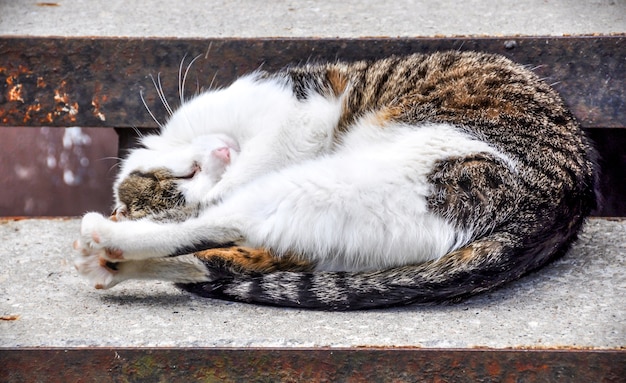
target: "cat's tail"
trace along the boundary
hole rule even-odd
[[[560,228],[529,236],[508,232],[506,228],[485,236],[436,260],[417,265],[400,267],[378,271],[353,273],[347,272],[294,272],[280,271],[269,273],[242,272],[235,269],[225,261],[216,258],[203,260],[215,278],[213,282],[207,282],[179,285],[186,290],[205,297],[280,306],[327,310],[354,310],[386,307],[419,303],[435,303],[459,300],[489,290],[516,279],[540,267],[565,253],[575,238],[584,220],[580,218],[573,223],[564,222]]]

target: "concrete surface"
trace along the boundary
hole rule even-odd
[[[420,306],[364,312],[329,313],[265,307],[198,298],[183,292],[168,283],[152,282],[128,282],[107,291],[92,290],[76,273],[71,262],[71,244],[79,229],[79,219],[43,219],[21,220],[2,219],[0,223],[0,322],[0,347],[50,346],[63,347],[96,346],[264,346],[298,347],[321,346],[410,346],[430,348],[517,347],[625,348],[626,341],[626,220],[616,221],[594,219],[589,222],[580,240],[567,256],[538,272],[491,293],[476,297],[459,304],[442,306]]]
[[[78,231],[78,219],[0,220],[0,347],[43,346],[272,346],[295,347],[320,346],[356,346],[473,347],[561,347],[626,348],[626,221],[591,220],[580,240],[570,254],[541,271],[494,292],[454,305],[407,308],[347,313],[327,313],[264,307],[196,298],[164,282],[128,282],[108,291],[93,291],[74,271],[70,258],[72,242]],[[167,0],[60,0],[44,2],[21,0],[0,0],[0,35],[59,36],[182,37],[322,37],[500,35],[522,35],[605,34],[626,32],[626,0],[528,0],[523,2],[472,0],[462,2],[433,0],[384,2],[369,0],[259,2],[252,0],[207,1],[183,0],[175,2]]]
[[[27,0],[0,0],[0,35],[65,36],[208,37],[329,37],[471,35],[551,35],[626,32],[626,0],[528,0],[515,2],[508,0],[467,0],[463,1],[437,0],[401,0],[391,2],[368,0],[304,1],[279,1],[231,0],[226,1],[170,0],[58,0],[50,2],[39,2]]]

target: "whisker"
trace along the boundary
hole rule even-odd
[[[183,84],[182,79],[183,65],[186,59],[187,55],[187,53],[186,52],[180,63],[178,73],[178,92],[180,100],[180,105],[182,106],[184,102],[183,97]]]
[[[152,81],[156,91],[162,103],[162,104],[170,116],[172,114],[171,109],[165,98],[161,84],[160,77],[160,72],[157,76],[157,80],[155,80],[153,75],[151,73],[150,77]]]
[[[109,168],[107,171],[107,174],[110,174],[113,170],[113,169],[117,167],[117,168],[121,168],[121,159],[117,159],[119,160],[111,166]]]
[[[145,138],[145,134],[138,128],[134,126],[132,128],[138,138],[138,139],[142,140],[141,139]]]
[[[218,70],[216,70],[209,85],[209,88],[207,89],[211,90],[213,89],[213,85],[218,73]]]
[[[202,55],[198,55],[189,63],[184,73],[182,80],[182,88],[180,91],[180,95],[181,105],[185,104],[184,103],[184,91],[187,77],[190,70],[195,61],[199,59]]]
[[[114,160],[121,161],[122,159],[121,157],[113,156],[109,156],[107,157],[103,157],[98,159],[97,161]]]
[[[108,168],[107,173],[107,174],[111,173],[112,170],[117,167],[117,168],[121,168],[121,161],[124,160],[120,157],[115,156],[111,156],[109,157],[104,157],[97,160],[100,161],[106,161],[115,160],[115,162]]]
[[[159,122],[148,106],[146,102],[143,94],[143,90],[140,90],[140,97],[144,106],[148,112],[151,117],[160,128],[163,128],[163,124]]]
[[[208,56],[210,52],[212,45],[213,42],[211,41],[208,46],[207,49],[206,54],[205,52],[205,57],[203,58],[208,59]]]
[[[160,73],[158,73],[157,76],[158,85],[159,89],[159,93],[162,101],[167,111],[170,116],[173,114],[173,110],[170,106],[169,103],[166,98],[163,90],[161,80]]]

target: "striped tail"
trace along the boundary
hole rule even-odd
[[[502,231],[492,233],[438,259],[418,265],[398,267],[386,270],[354,273],[346,272],[302,272],[280,271],[265,273],[242,271],[223,259],[203,259],[214,281],[180,285],[183,289],[204,297],[269,305],[335,311],[359,310],[422,303],[435,303],[457,301],[479,293],[493,289],[522,276],[565,254],[576,237],[583,222],[581,218],[569,226],[566,221],[560,228],[531,236],[515,235]]]

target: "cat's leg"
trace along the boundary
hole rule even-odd
[[[80,275],[86,278],[95,289],[108,289],[124,281],[133,279],[150,280],[159,280],[180,283],[194,283],[212,281],[220,276],[215,274],[217,266],[235,271],[250,271],[266,273],[276,271],[309,271],[315,268],[313,264],[300,260],[294,256],[277,257],[269,250],[234,246],[232,247],[211,249],[190,254],[173,257],[155,258],[114,263],[99,255],[80,255],[74,258],[74,264]]]
[[[149,219],[115,222],[97,213],[88,213],[82,218],[80,237],[73,246],[86,256],[96,255],[115,262],[164,257],[189,253],[199,249],[206,249],[236,242],[243,239],[240,228],[240,224],[235,217],[214,218],[206,214],[180,222],[157,222]]]
[[[158,280],[182,283],[207,282],[212,280],[209,271],[202,261],[191,254],[173,257],[157,258],[114,263],[100,256],[79,256],[74,259],[74,264],[79,274],[86,278],[95,289],[108,289],[126,280],[136,279],[149,280]]]

